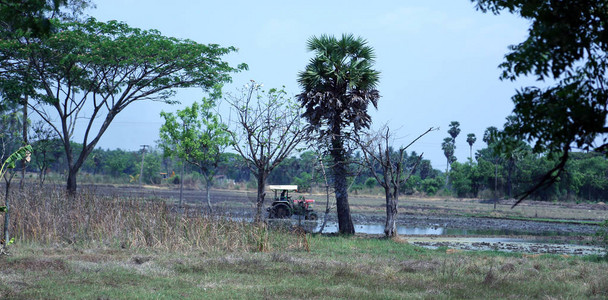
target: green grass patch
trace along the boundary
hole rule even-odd
[[[154,248],[115,248],[57,247],[29,244],[12,247],[12,256],[0,256],[0,299],[29,299],[34,298],[57,299],[173,299],[179,298],[210,299],[271,299],[334,298],[361,299],[380,298],[384,299],[439,298],[608,298],[608,276],[604,271],[608,266],[608,261],[594,257],[567,257],[555,255],[525,256],[518,253],[449,251],[445,248],[430,250],[411,245],[404,240],[363,237],[307,235],[310,251],[291,246],[297,239],[284,239],[283,247],[267,252],[248,251],[210,252],[191,250],[165,252]]]

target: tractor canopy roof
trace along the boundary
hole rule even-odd
[[[269,189],[272,190],[282,190],[295,191],[299,188],[298,187],[297,185],[269,185]]]

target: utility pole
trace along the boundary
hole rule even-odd
[[[146,151],[146,147],[149,147],[149,145],[141,145],[142,148],[143,146],[142,153],[142,157],[140,169],[139,183],[140,187],[142,185],[143,169],[144,159]]]

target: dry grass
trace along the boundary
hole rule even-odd
[[[15,191],[13,195],[10,231],[18,242],[31,242],[50,245],[94,244],[104,246],[117,246],[121,248],[149,248],[170,251],[179,250],[183,251],[194,250],[211,252],[270,251],[277,247],[283,247],[284,237],[293,237],[295,247],[308,247],[302,240],[301,236],[283,235],[269,235],[267,226],[263,223],[255,224],[243,221],[236,221],[226,217],[220,217],[203,214],[198,208],[186,207],[181,214],[177,212],[177,208],[162,201],[148,201],[143,199],[133,198],[98,196],[86,192],[70,197],[62,190],[53,189],[47,190],[32,189],[24,191]]]
[[[188,208],[181,214],[163,201],[148,201],[136,198],[101,197],[86,193],[70,198],[60,190],[15,192],[11,230],[17,241],[11,250],[12,256],[0,256],[0,298],[35,299],[39,298],[52,299],[79,298],[90,299],[173,299],[177,298],[212,299],[240,298],[251,299],[314,299],[337,298],[357,299],[466,298],[492,299],[501,298],[608,298],[608,277],[604,271],[608,265],[606,261],[585,258],[544,255],[532,255],[421,249],[402,239],[383,239],[362,237],[312,236],[298,230],[291,231],[270,229],[265,224],[254,224],[204,215],[195,208]]]

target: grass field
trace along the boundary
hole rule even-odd
[[[286,232],[270,233],[281,237],[274,246],[261,251],[207,251],[200,249],[185,251],[165,251],[158,248],[132,248],[100,247],[79,245],[63,246],[21,244],[14,247],[11,256],[0,258],[0,298],[5,299],[285,299],[423,299],[460,298],[495,299],[504,298],[527,299],[605,299],[608,295],[608,263],[595,257],[532,256],[487,252],[457,252],[452,249],[427,250],[410,245],[405,241],[371,238],[310,236],[294,238],[294,234]]]
[[[314,235],[291,229],[273,229],[262,223],[256,224],[204,215],[190,216],[188,209],[181,215],[174,212],[172,206],[164,201],[147,201],[141,198],[120,196],[101,196],[91,193],[82,193],[75,197],[69,197],[60,190],[31,189],[23,192],[15,191],[11,231],[17,240],[9,249],[10,256],[0,254],[0,299],[322,299],[334,298],[351,299],[445,299],[476,298],[604,299],[608,297],[608,261],[598,256],[568,256],[468,251],[445,248],[430,250],[411,245],[403,238],[389,239],[361,236],[332,236]],[[378,204],[354,197],[354,206],[374,207]],[[477,204],[462,202],[462,211],[474,212]],[[418,200],[422,203],[442,205],[454,200]]]

